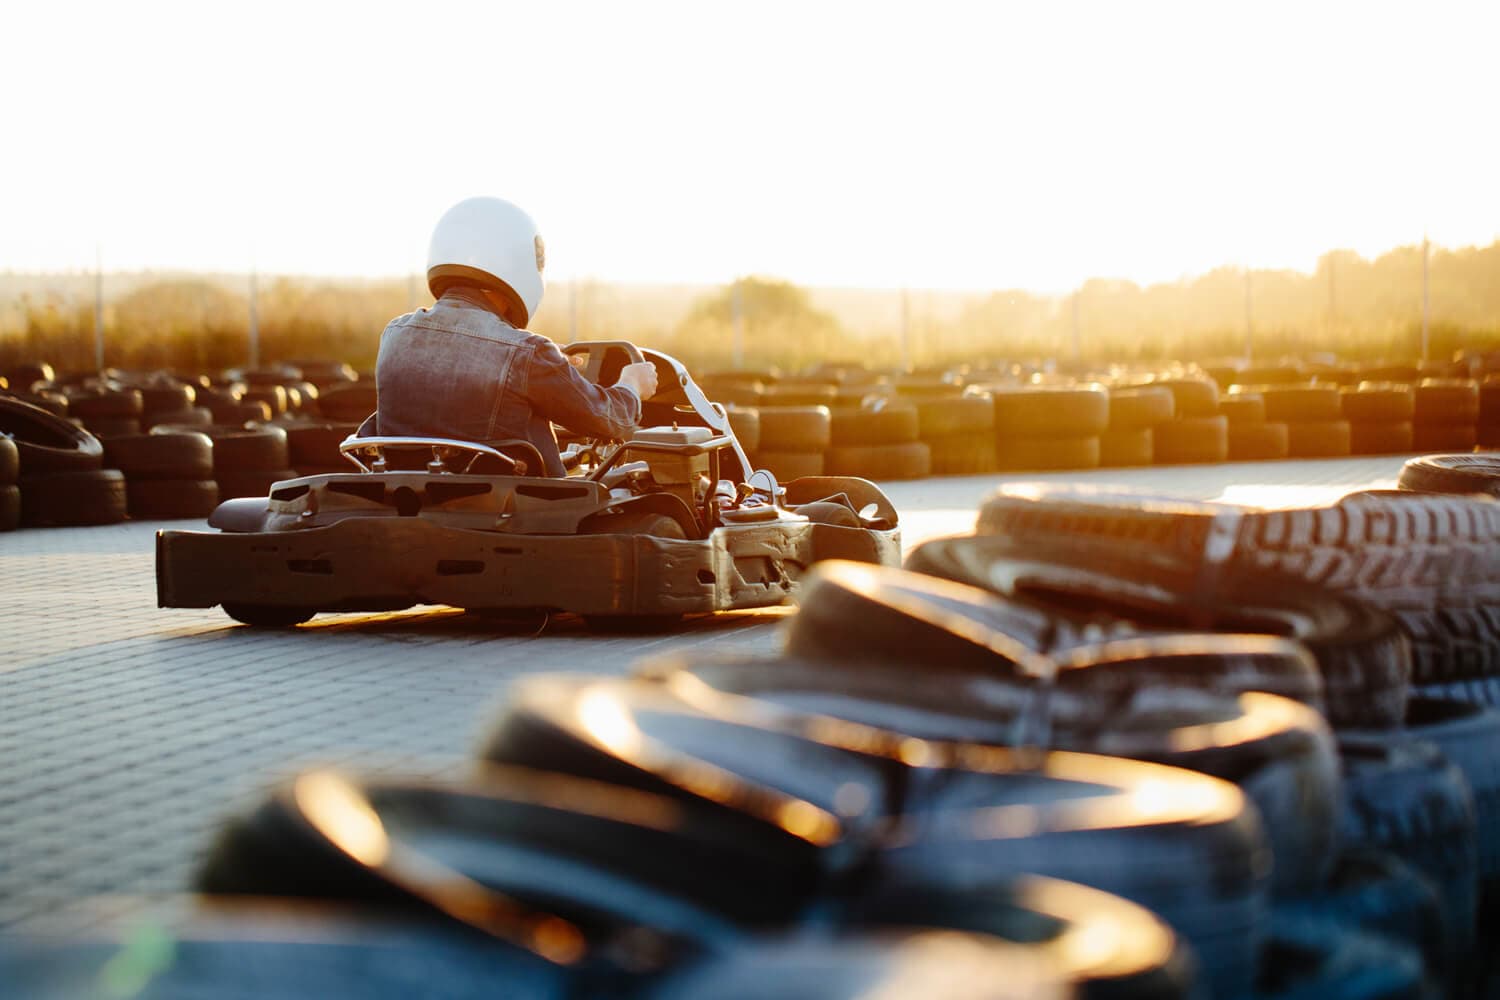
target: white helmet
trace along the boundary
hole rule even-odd
[[[544,244],[533,219],[513,203],[495,197],[473,197],[457,203],[441,217],[432,234],[428,259],[428,283],[433,296],[440,297],[449,286],[460,283],[476,285],[501,296],[515,325],[523,328],[535,314],[543,295]]]

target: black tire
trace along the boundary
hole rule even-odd
[[[102,465],[103,447],[97,438],[61,417],[39,407],[8,397],[0,397],[0,433],[11,437],[17,449],[20,473],[27,475],[99,469]]]
[[[994,410],[992,401],[988,396],[958,395],[946,397],[923,397],[915,399],[921,438],[927,440],[952,436],[976,434],[990,438],[994,425]]]
[[[1343,776],[1339,822],[1340,838],[1346,848],[1366,848],[1390,852],[1421,872],[1436,887],[1443,904],[1445,931],[1455,955],[1466,955],[1473,945],[1478,899],[1476,827],[1473,796],[1461,770],[1445,759],[1437,748],[1398,730],[1347,730],[1337,733]]]
[[[342,422],[360,422],[378,409],[378,396],[373,382],[350,382],[329,386],[320,392],[318,403],[319,412],[325,419]]]
[[[40,394],[9,392],[0,392],[0,398],[12,399],[30,404],[60,417],[68,417],[68,406],[66,397],[60,394],[49,392]]]
[[[1457,494],[1481,494],[1500,497],[1500,456],[1483,454],[1450,454],[1446,455],[1429,455],[1409,460],[1403,466],[1398,481],[1401,489],[1426,492]]]
[[[1148,426],[1135,429],[1109,429],[1100,435],[1100,467],[1136,467],[1152,465],[1154,456],[1153,429]]]
[[[106,467],[119,469],[131,480],[211,480],[214,472],[213,443],[206,435],[193,433],[163,433],[114,438],[105,443],[104,460]]]
[[[1175,934],[1154,914],[1121,898],[1073,883],[1023,876],[996,892],[883,892],[879,887],[849,902],[840,924],[866,934],[884,928],[934,927],[983,934],[1007,942],[1043,947],[1080,998],[1187,998],[1194,987],[1193,962]]]
[[[1468,784],[1474,802],[1480,913],[1488,923],[1500,918],[1500,712],[1486,706],[1461,701],[1418,696],[1411,699],[1407,715],[1407,730],[1413,737],[1431,743],[1462,773]]]
[[[1228,457],[1228,420],[1219,414],[1214,416],[1180,417],[1157,425],[1152,429],[1154,462],[1159,465],[1217,463],[1225,462]]]
[[[1040,944],[1026,950],[989,936],[906,927],[889,932],[802,939],[791,937],[764,940],[680,968],[665,976],[650,994],[653,1000],[855,1000],[871,997],[941,997],[945,1000],[1014,1000],[1042,996],[1073,996],[1072,986],[1039,955],[1047,952]],[[1089,997],[1085,984],[1081,984],[1078,996]]]
[[[1050,700],[1045,745],[1052,749],[1142,760],[1200,772],[1238,784],[1260,813],[1274,856],[1273,887],[1277,893],[1305,893],[1320,882],[1334,859],[1338,766],[1329,726],[1313,708],[1260,692],[1233,696],[1140,684],[1097,699],[1082,691]],[[1028,683],[972,676],[961,681],[964,698],[955,704],[953,683],[913,684],[915,664],[835,664],[788,660],[727,660],[671,659],[648,664],[641,670],[671,686],[680,672],[716,690],[818,717],[831,717],[922,740],[934,760],[962,760],[984,752],[972,744],[1013,747],[1025,741],[1037,704],[1037,691]]]
[[[14,485],[19,475],[19,450],[15,442],[10,438],[0,433],[0,486]]]
[[[1174,418],[1192,418],[1213,416],[1218,413],[1219,393],[1217,383],[1208,378],[1177,378],[1159,379],[1152,384],[1166,388],[1174,395]]]
[[[931,451],[926,442],[914,441],[896,444],[835,446],[828,449],[824,456],[824,474],[832,476],[854,476],[875,480],[909,480],[925,478],[931,474]]]
[[[1347,420],[1336,419],[1310,422],[1287,422],[1289,458],[1301,458],[1347,457],[1351,454],[1351,425]]]
[[[1334,921],[1276,909],[1271,913],[1269,932],[1254,995],[1261,1000],[1424,1000],[1429,996],[1420,955],[1413,949],[1386,938],[1361,933]]]
[[[13,531],[20,525],[22,508],[20,487],[14,485],[0,485],[0,531]]]
[[[92,469],[91,470],[23,475],[20,480],[22,523],[33,526],[79,526],[114,524],[125,520],[127,513],[126,485],[124,476],[116,470]]]
[[[759,406],[760,426],[759,452],[784,453],[821,453],[829,446],[831,439],[831,414],[827,407],[819,406],[803,407],[763,405]]]
[[[931,455],[931,473],[936,476],[967,476],[993,473],[996,469],[995,439],[991,430],[939,437],[923,437]]]
[[[193,407],[184,409],[149,413],[142,417],[140,423],[143,430],[148,431],[159,424],[172,424],[180,426],[206,427],[212,425],[214,418],[212,411],[205,407]]]
[[[252,384],[242,395],[242,403],[264,403],[269,409],[272,419],[287,412],[289,403],[288,394],[284,386],[277,384]]]
[[[831,410],[830,439],[832,447],[840,447],[894,445],[917,441],[919,428],[917,408],[909,404],[892,402],[877,409],[865,407]]]
[[[286,431],[278,426],[268,425],[249,428],[216,426],[203,430],[213,441],[215,477],[220,479],[269,470],[287,470],[291,465]]]
[[[767,469],[777,476],[778,482],[785,483],[803,477],[824,475],[825,461],[823,452],[784,452],[768,449],[763,446],[752,458],[752,466]]]
[[[1239,426],[1264,424],[1267,419],[1264,397],[1260,393],[1252,392],[1232,393],[1219,399],[1218,415],[1224,416],[1232,431]]]
[[[1265,386],[1260,392],[1265,406],[1265,419],[1272,422],[1283,422],[1291,424],[1321,423],[1343,419],[1339,386],[1333,385],[1308,385]]]
[[[1405,719],[1411,670],[1411,648],[1396,619],[1366,602],[1275,574],[1243,572],[1208,581],[1191,565],[1126,546],[1098,543],[1060,543],[1055,539],[1018,541],[1009,537],[969,536],[933,540],[917,547],[906,560],[906,568],[983,589],[1065,621],[1087,622],[1106,631],[1124,622],[1140,630],[1197,631],[1294,637],[1314,655],[1323,684],[1320,704],[1335,726],[1395,726]]]
[[[141,520],[197,518],[207,518],[219,503],[219,487],[213,479],[195,480],[148,479],[144,480],[127,480],[127,502],[131,518]]]
[[[759,449],[761,442],[759,413],[755,408],[735,407],[726,410],[726,416],[730,427],[745,453],[753,453]]]
[[[1163,386],[1141,386],[1137,387],[1111,389],[1109,395],[1109,415],[1107,431],[1116,432],[1137,431],[1150,428],[1172,418],[1175,413],[1175,397],[1170,388]]]
[[[1282,460],[1289,456],[1289,435],[1286,423],[1270,422],[1255,423],[1229,424],[1227,433],[1228,461],[1257,461]]]
[[[1446,931],[1442,896],[1426,876],[1390,852],[1364,846],[1342,850],[1326,880],[1305,895],[1278,899],[1276,913],[1327,921],[1397,941],[1420,954],[1434,984],[1454,979],[1461,956],[1456,954]]]
[[[1419,452],[1448,452],[1471,451],[1477,446],[1478,440],[1477,426],[1473,424],[1434,424],[1414,423],[1412,450]]]
[[[1350,422],[1350,449],[1352,455],[1372,455],[1409,453],[1414,450],[1414,427],[1410,420],[1393,422]]]
[[[138,419],[144,411],[142,394],[136,389],[107,389],[94,393],[80,393],[69,396],[69,414],[90,423],[97,419],[109,420],[122,419]]]
[[[296,469],[287,468],[274,470],[254,470],[216,473],[215,477],[218,487],[220,499],[225,500],[243,497],[267,497],[276,482],[299,478]]]
[[[350,422],[320,422],[309,424],[287,424],[283,428],[287,436],[288,456],[292,467],[336,467],[349,464],[341,455],[339,445],[359,428],[359,424]]]
[[[796,858],[759,824],[729,812],[542,771],[495,767],[482,769],[473,785],[363,782],[325,771],[303,774],[247,819],[230,825],[199,880],[206,891],[252,894],[289,894],[384,903],[410,911],[446,909],[449,915],[512,941],[546,917],[575,926],[580,944],[599,944],[632,925],[667,946],[654,957],[659,964],[687,943],[719,947],[737,942],[748,925],[778,925],[794,914],[806,897],[776,886],[777,864]],[[313,790],[350,804],[379,824],[395,851],[421,850],[425,863],[410,867],[398,859],[357,859],[336,846],[342,828],[337,818],[317,810]],[[453,882],[466,883],[478,907],[449,906]],[[788,862],[783,874],[810,882],[805,850],[800,873]],[[483,904],[504,906],[507,912],[486,911]],[[662,814],[674,817],[669,823],[649,822]]]
[[[134,417],[94,417],[83,421],[83,426],[102,441],[121,437],[138,435],[142,432],[141,421]]]
[[[1099,692],[1111,697],[1132,685],[1156,683],[1193,686],[1227,695],[1258,689],[1318,706],[1323,690],[1314,659],[1301,644],[1263,636],[1151,635],[1135,632],[1118,643],[1093,643],[1100,630],[1085,620],[1063,618],[1027,604],[1006,600],[980,588],[906,570],[829,559],[816,565],[801,582],[798,612],[786,625],[782,641],[788,653],[808,660],[835,663],[889,663],[943,676],[1036,678],[1059,666],[1058,689]]]
[[[1412,422],[1415,410],[1414,395],[1410,385],[1395,385],[1383,383],[1362,383],[1355,387],[1342,389],[1340,400],[1343,418],[1357,424],[1388,424]]]
[[[673,539],[687,539],[689,533],[681,523],[669,515],[653,511],[632,510],[628,508],[620,513],[591,518],[579,525],[580,533],[644,535]],[[592,614],[584,616],[586,622],[594,631],[627,634],[648,634],[666,631],[678,624],[683,616],[679,613],[658,614]]]
[[[1413,390],[1414,402],[1413,421],[1419,425],[1472,425],[1478,422],[1480,414],[1480,392],[1478,383],[1469,379],[1427,379],[1416,385]]]
[[[1413,682],[1424,683],[1500,672],[1500,510],[1490,502],[1454,496],[1394,491],[1352,493],[1331,506],[1258,511],[1217,504],[1163,502],[1124,492],[1081,491],[1064,487],[1034,486],[1022,491],[1003,487],[983,504],[978,521],[979,532],[1030,538],[1108,539],[1179,556],[1217,576],[1253,567],[1281,572],[1367,600],[1397,616],[1413,645]]]
[[[995,386],[991,388],[995,430],[1000,441],[1023,440],[1039,435],[1064,438],[1095,437],[1108,426],[1109,394],[1101,385],[1084,386]]]
[[[805,384],[801,383],[785,384],[778,383],[764,387],[759,405],[770,407],[832,407],[837,397],[836,387],[831,384]]]
[[[289,628],[303,623],[314,617],[317,611],[313,609],[286,606],[234,603],[225,603],[222,608],[228,616],[248,626],[264,628]]]
[[[995,462],[997,470],[1005,472],[1040,471],[1055,471],[1098,468],[1100,463],[1101,450],[1099,436],[1073,437],[1011,437],[1004,431],[997,428],[995,443]]]

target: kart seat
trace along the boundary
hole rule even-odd
[[[362,450],[377,450],[388,471],[443,471],[462,474],[547,476],[546,465],[535,445],[523,439],[507,439],[489,442],[471,442],[454,439],[411,437],[351,437],[341,445],[341,451]],[[440,470],[433,469],[434,462],[445,467]]]

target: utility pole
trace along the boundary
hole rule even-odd
[[[249,355],[249,368],[255,369],[260,367],[259,354],[259,340],[257,306],[257,273],[253,264],[249,276],[248,323]]]
[[[1077,361],[1081,359],[1081,322],[1080,318],[1081,302],[1081,289],[1074,292],[1071,298],[1071,334],[1073,359]]]
[[[1336,286],[1336,258],[1330,254],[1328,258],[1328,289],[1327,324],[1330,340],[1337,323]]]
[[[744,313],[743,294],[743,285],[739,279],[735,279],[732,285],[731,304],[732,336],[732,367],[738,369],[742,367],[743,359]]]
[[[104,335],[103,302],[102,246],[96,244],[95,293],[94,324],[95,372],[102,373],[104,369]]]
[[[1429,325],[1430,315],[1429,270],[1430,242],[1425,232],[1422,247],[1422,313],[1421,336],[1421,360],[1426,361],[1429,356]]]
[[[578,280],[575,276],[569,283],[569,343],[578,342]]]
[[[901,292],[900,341],[900,366],[903,371],[908,370],[910,365],[910,313],[909,294],[907,289],[903,288]]]
[[[1245,338],[1244,351],[1245,359],[1248,363],[1252,356],[1253,324],[1253,303],[1251,269],[1247,266],[1244,273]]]

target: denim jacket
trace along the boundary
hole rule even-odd
[[[541,451],[548,475],[561,476],[565,473],[552,423],[577,433],[612,439],[626,439],[641,416],[640,399],[631,387],[599,387],[586,380],[550,339],[515,328],[487,307],[480,296],[460,287],[447,292],[431,307],[392,319],[382,334],[376,366],[378,407],[373,426],[360,432],[391,436],[439,436],[486,443],[511,438],[527,439]]]

